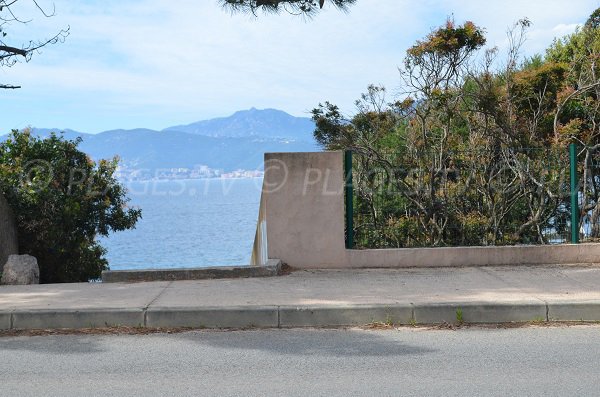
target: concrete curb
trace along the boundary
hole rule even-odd
[[[11,321],[11,313],[3,312],[5,313],[0,313],[0,330],[6,330],[11,329],[12,326]]]
[[[484,302],[448,303],[414,304],[414,322],[420,324],[455,323],[459,322],[472,323],[499,323],[516,322],[547,321],[547,307],[544,301],[538,300],[525,300],[514,303],[510,302],[491,303]]]
[[[282,261],[270,259],[265,266],[214,267],[200,268],[153,269],[141,270],[130,270],[102,271],[102,283],[131,282],[170,281],[195,280],[209,279],[232,278],[269,277],[281,275]]]
[[[93,328],[115,326],[166,328],[184,327],[213,329],[226,328],[282,328],[305,327],[332,327],[365,325],[377,322],[398,325],[417,324],[421,325],[447,323],[512,323],[558,321],[600,321],[600,301],[575,302],[571,301],[545,303],[540,300],[526,300],[517,302],[455,302],[411,303],[352,305],[255,306],[207,307],[154,307],[134,309],[26,310],[5,311],[0,313],[0,329],[14,329]]]
[[[358,305],[336,306],[313,306],[305,307],[283,306],[279,308],[279,327],[297,327],[341,326],[363,325],[378,322],[383,323],[406,324],[410,324],[413,314],[413,309],[411,304],[394,304],[392,305]]]
[[[600,321],[600,301],[581,301],[577,302],[569,301],[553,301],[548,303],[548,320],[553,321],[559,319],[563,321]]]
[[[231,307],[221,308],[217,307],[189,308],[149,308],[146,312],[146,326],[159,328],[178,327],[209,328],[278,328],[278,306],[244,306],[242,307]]]
[[[77,329],[80,328],[95,328],[117,326],[121,326],[140,327],[144,325],[144,309],[113,309],[53,310],[33,310],[15,311],[11,313],[10,329],[40,329],[63,328]]]

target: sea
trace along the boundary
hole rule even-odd
[[[108,250],[106,256],[111,270],[202,267],[239,265],[248,265],[250,258],[256,228],[262,183],[262,178],[228,179],[207,179],[134,181],[122,183],[128,188],[129,206],[142,208],[142,219],[138,221],[135,229],[116,232],[107,237],[100,238],[100,244]]]

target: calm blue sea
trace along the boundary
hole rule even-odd
[[[262,178],[254,179],[215,179],[137,182],[125,182],[131,199],[130,205],[141,207],[144,216],[138,223],[136,229],[115,233],[107,238],[101,238],[101,244],[108,249],[107,258],[112,270],[152,268],[197,267],[235,265],[247,265],[250,258],[258,213]]]

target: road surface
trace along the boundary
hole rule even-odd
[[[133,335],[74,335],[0,337],[0,395],[13,397],[24,396],[161,396],[477,396],[596,396],[600,394],[600,326],[578,326],[549,328],[432,330],[407,328],[398,330],[275,330],[222,332],[206,331],[175,334]]]

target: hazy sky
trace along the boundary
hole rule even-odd
[[[40,127],[67,128],[93,133],[109,129],[143,127],[157,129],[207,118],[225,116],[241,109],[273,107],[303,117],[320,102],[328,100],[339,105],[347,114],[354,110],[353,102],[369,83],[384,84],[393,92],[399,85],[397,68],[409,46],[451,15],[460,23],[468,19],[487,29],[488,45],[506,48],[506,28],[526,15],[533,23],[525,50],[530,55],[541,51],[556,37],[572,32],[600,4],[600,0],[437,1],[361,0],[346,15],[330,7],[311,21],[285,14],[260,16],[231,15],[218,6],[217,0],[54,0],[56,15],[46,19],[28,5],[17,10],[24,18],[33,20],[26,26],[13,26],[7,30],[15,42],[48,36],[69,25],[71,32],[65,43],[47,47],[29,63],[0,69],[0,82],[23,85],[20,90],[0,90],[0,134],[29,125]],[[51,0],[39,0],[40,4],[52,9]]]

